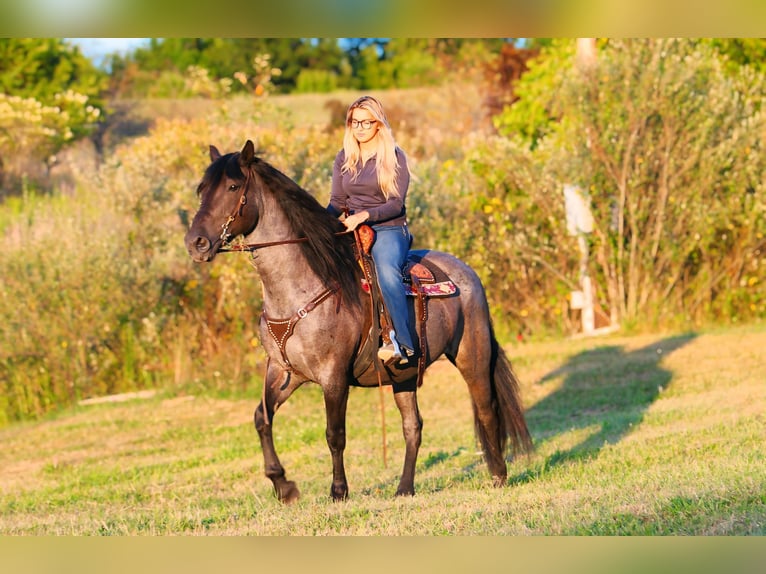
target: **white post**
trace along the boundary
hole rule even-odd
[[[577,38],[576,45],[577,60],[578,64],[586,68],[592,66],[596,61],[597,55],[596,38]]]
[[[574,220],[570,226],[570,233],[577,234],[579,247],[581,252],[580,267],[580,280],[583,293],[583,303],[581,314],[583,334],[592,334],[595,330],[595,320],[593,302],[593,286],[588,270],[588,264],[589,254],[586,234],[592,232],[593,222],[588,203],[579,188],[572,186],[568,189],[565,185],[565,195],[575,207],[573,211],[575,212]],[[596,38],[577,38],[577,64],[582,72],[588,72],[595,65],[597,56]]]
[[[587,200],[579,186],[571,184],[564,184],[565,209],[567,218],[567,226],[569,234],[577,237],[580,254],[580,282],[582,290],[582,300],[581,315],[583,334],[592,334],[595,329],[595,319],[593,301],[593,288],[588,269],[589,253],[587,235],[593,228],[593,220]]]
[[[589,254],[586,235],[581,231],[578,236],[578,241],[581,253],[580,268],[580,279],[583,292],[583,306],[581,312],[582,328],[584,334],[591,334],[595,329],[595,319],[593,301],[593,293],[592,282],[588,270],[588,262]]]

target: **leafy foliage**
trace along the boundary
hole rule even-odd
[[[25,98],[32,98],[45,104],[52,104],[56,96],[69,90],[87,96],[97,105],[105,84],[106,76],[95,68],[89,59],[76,48],[59,39],[45,38],[0,38],[0,87],[4,93]]]
[[[761,73],[766,73],[766,39],[762,38],[714,38],[707,41],[729,60],[726,65],[728,70],[736,73],[739,67],[744,66],[751,66]]]
[[[236,78],[231,87],[233,93],[249,92],[256,89],[260,82],[252,83],[252,75],[262,75],[270,69],[279,70],[279,74],[273,74],[273,87],[279,92],[293,91],[303,70],[322,70],[340,77],[346,76],[350,70],[337,43],[328,39],[272,38],[167,38],[163,39],[152,39],[148,47],[138,49],[132,54],[125,56],[114,55],[111,60],[113,92],[125,97],[187,97],[194,94],[180,92],[160,92],[154,82],[164,75],[182,78],[190,67],[206,70],[213,81]],[[258,60],[265,57],[270,60],[269,68],[265,68]]]
[[[150,134],[119,146],[112,157],[101,166],[96,187],[84,187],[73,197],[27,195],[7,205],[0,223],[9,251],[2,264],[0,346],[0,425],[9,420],[37,417],[59,406],[92,396],[165,386],[177,390],[217,389],[225,391],[248,386],[261,370],[264,357],[256,336],[260,310],[260,285],[245,257],[221,257],[214,266],[193,265],[186,254],[182,239],[190,214],[196,210],[194,190],[208,162],[206,147],[214,141],[224,149],[237,149],[243,130],[259,143],[260,152],[312,190],[324,185],[330,176],[332,147],[318,147],[315,140],[335,141],[316,127],[294,133],[288,146],[280,135],[259,125],[260,113],[249,113],[235,123],[223,107],[214,109],[210,117],[188,122],[183,120],[159,121]],[[258,100],[261,107],[268,107],[267,100]]]
[[[571,67],[575,51],[575,44],[570,40],[559,39],[546,46],[542,47],[537,57],[533,57],[525,62],[528,69],[518,80],[514,88],[514,100],[506,105],[501,112],[494,115],[493,122],[498,132],[506,137],[519,137],[531,147],[535,147],[538,141],[554,129],[557,118],[554,108],[554,101],[564,79],[562,71]]]
[[[349,38],[342,40],[326,38],[167,38],[152,40],[148,46],[126,56],[113,55],[110,62],[113,94],[123,97],[187,97],[181,90],[169,91],[156,81],[168,77],[182,78],[190,67],[206,69],[212,80],[218,81],[251,73],[253,59],[260,54],[269,54],[273,67],[282,73],[272,81],[278,93],[304,93],[311,89],[324,93],[336,88],[377,90],[443,84],[447,73],[456,66],[469,64],[479,68],[486,58],[476,56],[481,52],[492,52],[505,43],[503,39],[393,39]],[[235,82],[232,86],[233,93],[246,92],[247,86]],[[473,61],[467,61],[467,55],[474,57]]]
[[[574,63],[574,43],[561,41],[542,51],[552,57],[533,61],[530,72],[522,77],[516,92],[522,99],[496,119],[500,132],[532,150],[531,163],[544,166],[548,181],[577,183],[586,191],[596,226],[590,238],[591,270],[597,277],[599,300],[614,322],[651,324],[670,314],[682,321],[697,321],[712,317],[735,320],[766,312],[766,294],[763,289],[763,239],[766,228],[763,197],[763,136],[766,119],[761,109],[764,93],[764,76],[747,66],[729,70],[709,42],[686,40],[611,40],[600,49],[596,63],[584,70]],[[546,204],[555,192],[555,187],[537,184],[535,205]],[[534,251],[546,261],[552,261],[541,246]],[[508,161],[516,165],[524,156]]]
[[[572,69],[559,102],[562,117],[556,148],[571,151],[568,157],[559,159],[562,177],[582,184],[589,192],[596,225],[592,240],[597,269],[613,318],[631,321],[670,309],[696,319],[711,312],[718,317],[749,315],[753,309],[762,313],[766,302],[762,289],[751,289],[745,300],[735,302],[728,295],[762,272],[759,238],[766,230],[763,195],[765,117],[760,107],[766,86],[763,76],[744,66],[737,74],[725,74],[722,62],[706,44],[675,40],[614,41],[601,53],[595,67],[582,73]]]
[[[16,163],[40,161],[50,165],[51,157],[67,144],[92,132],[102,116],[102,104],[99,99],[106,79],[77,49],[57,39],[9,38],[0,39],[0,162],[0,185],[3,191],[16,185],[7,175],[20,179],[26,166],[18,167]]]

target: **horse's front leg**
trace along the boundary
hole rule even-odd
[[[412,496],[415,492],[414,487],[415,466],[421,441],[423,422],[418,409],[415,383],[410,384],[394,385],[394,398],[402,417],[402,426],[405,443],[405,457],[403,469],[399,485],[396,492],[396,496],[408,495]]]
[[[348,384],[342,383],[333,383],[323,386],[326,414],[326,439],[332,457],[333,471],[333,478],[331,488],[331,495],[334,501],[346,500],[348,496],[348,487],[344,464],[344,452],[346,445],[346,413],[349,390]]]
[[[286,379],[292,376],[287,372],[275,366],[269,361],[264,382],[263,399],[254,412],[254,424],[259,436],[263,454],[265,475],[272,481],[278,499],[285,503],[296,502],[301,495],[294,481],[286,480],[284,468],[281,464],[275,449],[272,432],[274,414],[280,404],[284,403],[300,383],[294,384]]]

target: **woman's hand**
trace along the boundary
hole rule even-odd
[[[369,213],[366,211],[363,211],[347,216],[343,222],[346,227],[349,231],[356,229],[359,225],[369,219]]]

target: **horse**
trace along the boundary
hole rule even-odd
[[[342,223],[296,182],[256,155],[253,143],[248,139],[241,151],[222,154],[214,145],[209,147],[210,162],[196,190],[201,203],[185,236],[185,245],[194,262],[210,262],[236,238],[247,242],[254,266],[262,282],[263,308],[259,326],[261,342],[268,356],[261,400],[254,413],[254,424],[262,447],[265,474],[272,482],[278,500],[288,504],[301,496],[295,482],[288,479],[276,451],[272,431],[276,411],[304,382],[315,382],[322,388],[326,418],[326,440],[332,457],[331,499],[346,500],[349,494],[344,464],[347,402],[351,386],[370,387],[392,384],[393,396],[401,416],[405,447],[404,464],[395,496],[415,495],[415,467],[424,424],[417,404],[418,368],[410,364],[368,368],[377,358],[373,352],[360,370],[358,358],[368,336],[363,318],[369,315],[372,303],[363,286],[357,248]],[[472,404],[475,431],[495,487],[507,483],[506,449],[510,438],[513,454],[528,454],[534,449],[520,398],[519,382],[504,351],[495,337],[485,291],[474,269],[450,254],[429,250],[410,251],[422,262],[440,267],[457,287],[455,295],[428,300],[426,368],[444,354],[457,368],[467,384]],[[414,303],[410,303],[410,318],[415,316]]]

